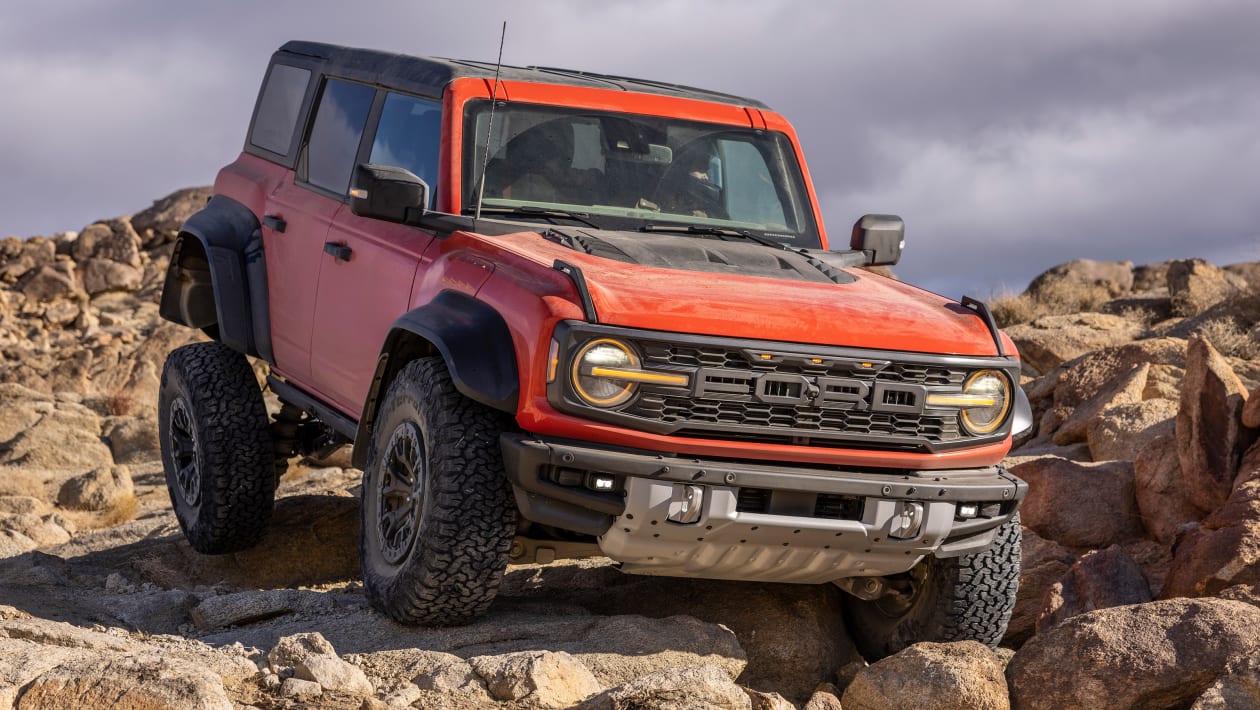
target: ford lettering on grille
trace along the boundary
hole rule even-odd
[[[923,411],[927,390],[921,385],[875,381],[853,378],[777,373],[763,373],[715,368],[702,368],[696,374],[694,396],[699,399],[725,400],[750,398],[767,404],[801,406],[876,412],[918,414]]]

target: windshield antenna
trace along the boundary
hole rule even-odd
[[[502,56],[506,30],[506,20],[503,20],[498,58],[496,63],[494,83],[492,91],[492,99],[488,122],[482,168],[479,181],[476,207],[474,215],[474,222],[480,218],[485,184],[486,173],[488,166],[490,146],[495,108],[497,101],[497,92],[502,62]]]

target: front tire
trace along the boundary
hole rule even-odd
[[[997,530],[991,545],[982,552],[954,558],[927,558],[909,572],[894,578],[904,593],[867,601],[853,597],[846,598],[845,608],[849,628],[858,648],[868,660],[873,661],[895,653],[917,642],[943,642],[973,640],[994,648],[1004,635],[1014,607],[1021,568],[1021,535],[1020,518],[1018,513]]]
[[[376,608],[400,622],[436,626],[465,624],[486,613],[495,596],[507,564],[516,526],[516,506],[504,472],[499,440],[503,418],[497,413],[459,394],[441,357],[425,357],[405,365],[391,385],[376,420],[365,470],[361,511],[360,558],[367,597]]]
[[[165,362],[159,392],[159,432],[165,476],[174,512],[184,535],[194,550],[204,554],[223,554],[248,549],[259,542],[269,522],[273,508],[276,484],[268,417],[258,383],[245,356],[221,344],[212,342],[191,344],[172,351]]]

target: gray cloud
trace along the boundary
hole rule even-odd
[[[493,59],[501,19],[509,21],[506,63],[569,66],[687,83],[757,97],[784,113],[798,127],[833,240],[842,243],[853,220],[864,212],[896,212],[907,218],[909,247],[898,272],[907,279],[950,295],[1022,288],[1039,270],[1074,257],[1152,261],[1197,255],[1220,262],[1260,259],[1260,133],[1254,128],[1260,105],[1260,43],[1254,42],[1260,7],[1245,0],[1019,3],[979,0],[952,3],[658,2],[447,3],[393,2],[166,3],[155,0],[104,3],[85,0],[24,6],[0,19],[0,83],[6,99],[0,114],[0,233],[32,234],[79,228],[95,218],[136,211],[175,187],[205,183],[238,152],[266,57],[287,38],[304,38],[414,53]]]

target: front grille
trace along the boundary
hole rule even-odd
[[[928,452],[971,445],[1002,438],[1004,429],[986,437],[974,437],[962,430],[957,409],[929,407],[926,400],[931,392],[960,393],[967,379],[979,369],[1004,369],[1014,379],[1014,359],[951,356],[689,336],[678,336],[596,327],[585,333],[586,325],[568,332],[566,351],[571,353],[592,337],[613,337],[633,343],[645,370],[686,374],[687,385],[641,382],[633,399],[621,408],[600,410],[587,406],[561,382],[552,387],[549,395],[559,408],[609,423],[675,436],[789,445]]]

